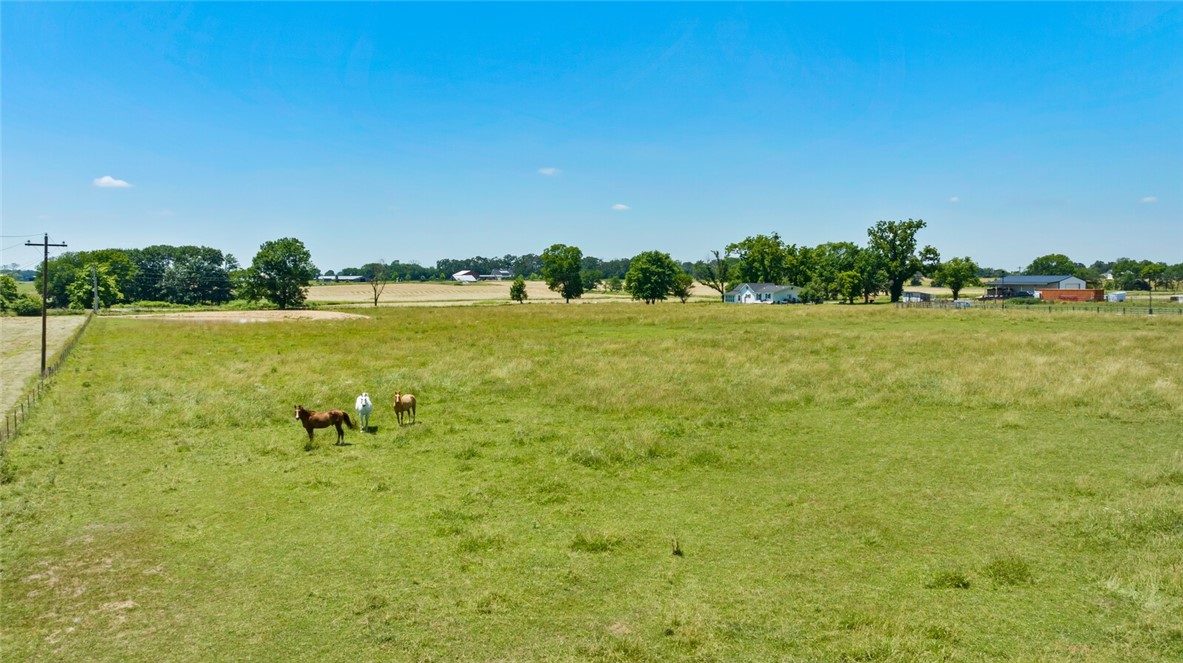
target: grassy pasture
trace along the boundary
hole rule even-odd
[[[95,320],[10,452],[1,494],[3,510],[0,650],[6,660],[603,660],[1168,661],[1183,658],[1183,319],[1085,315],[1033,316],[1022,312],[898,310],[893,307],[753,307],[604,305],[360,309],[370,320],[192,324],[106,318]],[[343,448],[323,429],[309,450],[291,405],[346,408],[363,389],[376,400],[372,435],[349,431]],[[388,402],[396,388],[420,396],[419,425],[398,428]]]

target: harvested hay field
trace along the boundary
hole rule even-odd
[[[486,281],[474,283],[419,282],[387,283],[379,299],[379,304],[404,306],[425,305],[462,305],[510,301],[509,293],[511,281]],[[308,301],[320,303],[373,303],[373,291],[369,283],[311,286],[308,292]],[[526,281],[527,302],[562,302],[563,298],[547,288],[546,283],[539,281]],[[582,303],[630,300],[628,293],[610,293],[595,291],[571,302]],[[713,291],[697,285],[693,297],[700,298],[718,297]]]
[[[40,367],[41,317],[0,317],[0,336],[3,340],[1,360],[3,368],[0,372],[0,409],[7,411],[17,401],[27,385],[38,376]],[[47,353],[51,357],[59,351],[76,329],[85,322],[85,316],[79,315],[53,316],[47,319]]]

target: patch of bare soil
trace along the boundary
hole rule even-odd
[[[300,320],[333,320],[366,318],[366,316],[335,311],[313,310],[261,310],[259,311],[215,311],[139,314],[120,317],[180,321],[197,321],[241,323]]]

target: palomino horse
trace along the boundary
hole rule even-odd
[[[414,395],[408,394],[401,394],[401,392],[396,392],[393,401],[393,405],[400,427],[403,422],[403,412],[409,412],[408,419],[411,424],[415,424],[416,403],[416,399]]]
[[[369,417],[373,407],[367,392],[363,392],[355,401],[355,409],[358,415],[358,423],[361,427],[362,431],[369,431]]]
[[[295,405],[295,418],[301,422],[307,431],[310,442],[312,442],[314,429],[335,426],[337,431],[337,445],[344,444],[344,432],[341,425],[343,421],[350,428],[356,431],[357,427],[350,419],[347,413],[341,410],[313,411],[305,409],[300,405]]]

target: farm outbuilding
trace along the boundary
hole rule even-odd
[[[800,301],[799,287],[791,285],[780,285],[769,283],[757,283],[753,284],[743,283],[725,294],[724,301],[728,303],[755,304],[781,304]]]
[[[930,302],[932,299],[932,295],[928,293],[916,291],[904,291],[901,295],[900,301],[913,303],[920,302]]]
[[[1087,285],[1085,281],[1077,277],[1069,275],[1015,275],[1002,277],[986,283],[987,297],[997,297],[1001,298],[1023,296],[1039,296],[1034,293],[1047,290],[1085,290]]]
[[[476,271],[470,270],[458,271],[451,276],[456,281],[464,283],[471,282],[475,282],[479,280],[480,276]]]

